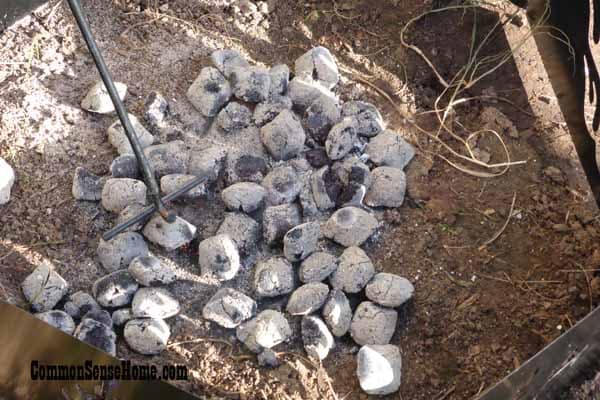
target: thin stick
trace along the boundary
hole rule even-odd
[[[588,275],[587,273],[579,263],[575,264],[583,271],[586,281],[588,290],[589,304],[590,312],[594,311],[593,310],[593,302],[592,293],[593,293],[590,280]]]
[[[506,220],[504,224],[500,230],[489,240],[482,244],[478,249],[478,250],[482,250],[487,246],[492,243],[500,237],[508,225],[513,213],[517,195],[516,196],[516,192],[514,192],[514,193],[510,209]]]
[[[233,345],[227,341],[222,339],[210,338],[198,338],[196,339],[190,340],[172,343],[168,345],[167,344],[167,348],[170,348],[186,344],[205,342],[216,342],[225,344],[228,346],[232,347]]]

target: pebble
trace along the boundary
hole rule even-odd
[[[115,213],[119,213],[125,209],[128,205],[135,203],[144,205],[146,202],[147,187],[143,181],[127,178],[110,178],[105,182],[101,195],[101,202],[103,207],[107,210]]]
[[[75,329],[75,323],[73,319],[70,315],[63,311],[59,310],[51,310],[35,314],[35,317],[54,327],[55,328],[60,330],[69,335],[72,335]]]
[[[334,255],[323,252],[315,252],[304,260],[303,260],[299,269],[299,277],[302,282],[306,283],[323,281],[329,277],[338,267],[338,259]]]
[[[324,236],[331,239],[340,244],[347,247],[354,246],[359,246],[374,234],[379,225],[377,219],[367,212],[356,207],[345,207],[336,211],[328,220],[323,229]]]
[[[241,325],[236,330],[236,336],[252,351],[258,353],[267,348],[271,348],[287,340],[292,334],[292,330],[285,316],[280,312],[273,310],[264,310],[253,319],[248,321]]]
[[[331,97],[335,99],[336,96],[325,87],[310,77],[302,77],[296,76],[290,81],[288,89],[288,95],[292,101],[293,108],[300,113],[304,113],[309,106],[318,98],[323,95]]]
[[[260,367],[267,368],[277,368],[281,364],[278,358],[276,353],[271,349],[265,349],[257,355],[257,360]]]
[[[249,67],[238,67],[234,69],[230,76],[230,79],[234,95],[239,99],[251,103],[259,103],[268,99],[270,91],[271,80],[270,79],[269,71],[263,67],[257,66],[253,66]]]
[[[159,353],[166,349],[168,340],[171,333],[168,324],[164,321],[160,319],[146,318],[141,319],[132,319],[126,323],[123,331],[125,340],[131,349],[141,354],[148,355],[154,355]]]
[[[259,298],[270,297],[274,297],[290,293],[294,290],[294,271],[292,266],[289,261],[282,257],[275,256],[263,261],[259,261],[255,268],[253,285],[256,294]]]
[[[112,318],[109,312],[105,310],[99,309],[91,310],[86,313],[82,318],[82,320],[91,319],[101,323],[111,328],[112,328],[113,324]]]
[[[156,257],[152,255],[141,255],[134,258],[129,265],[128,270],[132,277],[142,286],[168,285],[176,280],[176,274],[174,270],[170,265],[164,264]]]
[[[100,305],[96,301],[91,295],[83,291],[79,291],[69,296],[63,307],[64,311],[74,319],[79,319],[88,312],[92,310],[101,310]]]
[[[140,174],[136,157],[132,154],[124,154],[115,158],[112,162],[110,166],[110,172],[113,178],[128,178],[135,179],[139,178]],[[101,189],[100,192],[101,195]]]
[[[210,237],[200,242],[198,249],[199,264],[202,275],[214,278],[223,281],[233,279],[237,274],[240,268],[240,258],[236,244],[231,237],[225,234],[217,234],[216,236]]]
[[[266,192],[265,200],[268,206],[274,206],[294,202],[298,196],[302,187],[302,183],[293,167],[289,166],[281,166],[273,169],[266,175],[261,184],[265,188]]]
[[[342,290],[347,293],[358,293],[364,288],[371,279],[375,273],[374,267],[368,255],[359,247],[348,247],[342,254],[339,259],[339,263],[337,268],[330,277],[330,282],[333,288]]]
[[[329,288],[326,284],[319,282],[313,282],[301,286],[292,293],[287,303],[286,310],[290,315],[307,315],[317,311],[323,306],[329,293]]]
[[[384,395],[393,393],[399,390],[401,382],[401,368],[402,364],[400,351],[397,346],[391,345],[364,345],[359,351],[357,357],[357,376],[362,390],[366,393],[372,395]]]
[[[351,323],[350,332],[352,337],[357,344],[362,345],[384,345],[389,343],[396,329],[397,317],[397,312],[390,308],[381,307],[369,301],[365,301],[360,303],[355,312]]]
[[[321,237],[320,222],[307,222],[290,229],[285,235],[283,239],[285,257],[292,262],[302,261],[310,255],[316,250],[319,238]]]
[[[203,309],[203,318],[212,321],[225,328],[235,328],[243,322],[255,316],[257,311],[257,304],[253,299],[243,293],[233,289],[227,288],[221,288],[207,302]]]
[[[134,318],[131,308],[123,308],[114,311],[111,318],[112,318],[113,324],[113,325],[117,327],[121,327],[127,323],[130,320]]]
[[[0,205],[6,204],[10,201],[11,191],[15,181],[15,174],[13,168],[0,156]],[[74,188],[73,193],[76,199],[75,190]],[[93,199],[98,201],[98,198]]]
[[[332,127],[339,122],[341,114],[338,100],[334,97],[327,95],[321,95],[315,99],[305,112],[303,121],[307,131],[312,138],[319,144],[324,144]]]
[[[167,195],[177,191],[193,180],[197,178],[195,175],[179,174],[171,174],[163,176],[160,180],[160,187],[162,192]],[[178,198],[178,200],[194,200],[206,196],[208,192],[206,185],[203,183],[199,184]]]
[[[240,252],[247,253],[251,251],[256,245],[260,237],[260,225],[255,220],[243,213],[235,212],[230,212],[225,214],[223,221],[216,233],[218,235],[228,235],[233,241]]]
[[[107,114],[115,111],[114,107],[107,90],[102,81],[98,81],[91,87],[82,101],[81,106],[84,110],[95,113]],[[114,82],[119,98],[123,101],[127,93],[127,85],[119,82]]]
[[[99,304],[104,307],[121,307],[130,304],[135,293],[137,292],[139,285],[126,269],[116,271],[96,280],[92,287],[92,291],[93,295]]]
[[[77,167],[74,175],[72,187],[72,195],[77,200],[96,201],[101,199],[103,187],[106,181],[102,178],[81,167]],[[10,187],[14,181],[14,173],[12,176],[12,183],[10,179],[6,180],[2,171],[2,159],[0,159],[0,204],[6,203],[10,197]],[[11,183],[9,184],[4,191],[2,190],[3,182]],[[3,198],[7,201],[2,202]],[[8,193],[7,195],[3,195],[3,193]]]
[[[146,121],[153,127],[157,127],[161,125],[166,118],[169,112],[169,105],[166,99],[158,92],[152,91],[148,96],[145,101],[144,106],[144,116]]]
[[[199,75],[187,91],[187,97],[190,102],[203,116],[210,118],[216,116],[220,110],[229,100],[232,94],[232,90],[229,83],[217,68],[210,67],[206,67],[201,70]]]
[[[356,121],[356,131],[359,136],[372,137],[377,135],[385,129],[385,125],[382,117],[380,113],[374,105],[370,103],[361,101],[351,101],[344,104],[342,107],[341,113],[343,117],[354,117]]]
[[[325,144],[326,151],[330,160],[339,160],[348,154],[352,149],[357,141],[356,121],[354,119],[346,117],[340,122],[333,126],[328,135]]]
[[[65,296],[69,288],[68,283],[57,273],[49,262],[42,262],[32,273],[25,278],[21,285],[23,293],[26,299],[31,305],[32,310],[36,312],[41,312],[48,311],[54,308],[59,301]]]
[[[236,102],[231,102],[221,110],[217,116],[216,120],[218,125],[227,133],[234,133],[243,129],[250,125],[252,117],[252,112],[245,106]]]
[[[134,154],[133,148],[132,148],[120,119],[118,119],[108,127],[107,133],[109,142],[112,144],[120,155],[127,154]],[[153,144],[154,140],[154,136],[141,124],[137,117],[131,114],[127,114],[134,132],[137,137],[141,148],[143,149]]]
[[[276,117],[284,110],[291,110],[292,106],[292,102],[290,98],[282,96],[271,98],[265,102],[257,104],[254,110],[253,117],[255,123],[259,128],[270,122]]]
[[[331,330],[332,334],[338,337],[344,336],[350,328],[352,317],[352,310],[348,299],[344,292],[338,289],[332,289],[329,293],[329,295],[322,309],[322,315]]]
[[[270,122],[262,127],[260,130],[261,141],[275,160],[288,160],[298,155],[303,149],[306,136],[299,119],[294,113],[289,110],[283,110]]]
[[[414,287],[409,280],[394,274],[386,273],[377,273],[367,285],[366,288],[365,293],[368,299],[383,306],[390,307],[398,307],[400,306],[412,298],[414,293]]]
[[[284,95],[287,93],[289,82],[290,71],[288,66],[284,64],[280,64],[274,66],[269,69],[269,74],[271,83],[270,90],[271,97],[279,95]]]
[[[302,216],[300,208],[297,204],[281,204],[283,205],[267,207],[264,211],[263,216],[263,237],[267,244],[267,245],[272,246],[282,240],[285,234],[293,227],[300,224],[302,220]]]
[[[402,169],[411,161],[415,154],[414,148],[397,133],[389,130],[385,130],[370,140],[365,151],[369,156],[370,160],[378,166],[388,166]]]
[[[221,192],[221,197],[227,208],[232,211],[239,211],[247,213],[252,213],[263,206],[266,194],[266,190],[260,185],[253,182],[238,182],[228,187]]]
[[[221,49],[214,51],[211,55],[211,60],[213,64],[225,77],[229,79],[233,71],[237,68],[244,68],[249,67],[249,64],[240,53],[235,50],[229,49]]]
[[[119,215],[113,225],[117,226],[142,213],[146,208],[146,206],[137,203],[133,203],[124,208]],[[142,220],[126,229],[125,231],[133,232],[142,230],[143,227],[146,221]]]
[[[168,251],[171,251],[179,248],[191,242],[196,237],[196,227],[182,218],[177,216],[173,223],[169,223],[162,218],[159,214],[155,214],[143,228],[143,234],[149,241],[162,247]]]
[[[191,151],[189,162],[189,173],[198,177],[206,177],[208,183],[216,181],[222,172],[225,160],[227,156],[227,150],[221,146],[212,146],[207,148]]]
[[[364,200],[367,205],[373,207],[400,207],[403,203],[407,185],[405,173],[400,169],[392,167],[378,167],[371,172],[372,182]]]
[[[183,174],[187,173],[188,165],[190,157],[186,146],[184,142],[180,140],[176,140],[167,143],[150,146],[144,149],[144,153],[152,169],[159,178],[166,175],[173,174]]]
[[[328,49],[321,46],[313,48],[298,58],[295,62],[295,70],[296,76],[305,77],[311,77],[315,79],[324,86],[331,90],[338,82],[340,78],[340,76],[338,68],[334,58]]]
[[[323,320],[317,316],[307,315],[302,318],[301,325],[301,334],[305,350],[310,357],[320,360],[324,360],[335,345],[334,338]]]
[[[116,357],[116,344],[117,336],[111,327],[92,319],[86,318],[81,321],[74,333],[74,337],[111,355]]]
[[[150,317],[148,318],[166,319],[177,315],[180,311],[180,304],[167,289],[154,287],[145,287],[139,289],[134,296],[131,305],[132,314],[137,318]]]
[[[125,232],[119,234],[109,241],[100,240],[97,250],[98,259],[100,263],[109,273],[120,269],[127,268],[133,259],[139,256],[146,256],[148,253],[148,247],[142,236],[135,232]]]

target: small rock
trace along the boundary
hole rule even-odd
[[[214,51],[211,55],[211,60],[213,64],[225,77],[229,79],[233,71],[237,68],[245,68],[250,66],[249,64],[240,53],[234,50],[228,49],[222,49]]]
[[[83,291],[79,291],[69,296],[63,307],[64,311],[74,319],[79,319],[88,312],[92,310],[101,310],[100,305],[96,301],[91,295]]]
[[[162,218],[159,214],[155,214],[144,227],[143,232],[144,236],[151,242],[163,247],[169,252],[189,243],[196,237],[196,227],[177,215],[175,222],[169,223]]]
[[[259,128],[270,122],[276,117],[284,110],[291,110],[292,106],[292,100],[288,97],[279,96],[270,99],[265,102],[257,104],[254,110],[253,117],[255,123]]]
[[[328,134],[325,146],[328,156],[332,160],[337,160],[342,158],[348,154],[352,149],[357,141],[356,121],[354,119],[346,117],[340,122],[335,125]]]
[[[113,312],[112,317],[113,325],[117,327],[121,327],[127,323],[130,320],[134,318],[131,308],[123,308],[117,310]]]
[[[229,184],[245,181],[258,183],[262,181],[268,170],[267,163],[263,157],[252,154],[243,153],[239,153],[234,155],[230,155],[227,159],[227,165],[225,175]]]
[[[128,268],[130,274],[140,285],[147,286],[153,286],[161,284],[167,285],[174,282],[176,279],[176,274],[170,265],[162,264],[158,258],[152,255],[142,255],[133,259]]]
[[[251,213],[262,207],[266,194],[266,190],[261,185],[251,182],[240,182],[232,185],[223,190],[221,194],[221,198],[229,210],[236,211],[241,211],[247,213]]]
[[[102,81],[99,81],[92,86],[82,101],[81,106],[84,110],[95,113],[107,114],[115,111],[114,107],[107,90]],[[114,82],[119,98],[123,101],[127,93],[127,87],[124,83]]]
[[[389,273],[378,273],[373,278],[366,286],[365,292],[368,299],[383,306],[390,307],[398,307],[413,297],[414,291],[414,286],[405,278]]]
[[[148,355],[153,355],[158,354],[166,349],[167,343],[171,333],[168,325],[161,319],[144,318],[142,319],[133,319],[127,322],[124,328],[124,336],[125,340],[131,349],[141,354]]]
[[[378,221],[369,213],[361,209],[354,207],[346,207],[338,210],[329,218],[323,229],[324,236],[329,238],[342,245],[347,247],[352,246],[359,246],[372,236],[378,226]]]
[[[254,290],[259,297],[274,297],[290,293],[294,290],[294,273],[292,265],[284,257],[273,257],[266,260],[258,262],[255,268],[254,277]]]
[[[251,67],[235,68],[230,76],[233,92],[237,98],[250,103],[259,103],[268,99],[269,95],[271,82],[269,72],[265,68],[258,66],[253,66]]]
[[[101,197],[102,206],[107,210],[115,213],[119,213],[129,205],[136,203],[142,205],[146,204],[146,197],[147,189],[145,183],[139,180],[127,178],[109,178],[106,182],[102,190]]]
[[[277,368],[281,364],[278,358],[276,353],[270,349],[265,349],[257,355],[257,360],[260,367],[267,368]]]
[[[105,310],[97,309],[99,310],[91,310],[86,313],[82,318],[82,320],[89,319],[91,319],[101,323],[111,328],[112,328],[113,324],[113,322],[110,313]]]
[[[144,153],[152,169],[158,177],[171,174],[184,174],[187,172],[189,159],[189,154],[186,146],[184,142],[180,140],[176,140],[168,143],[150,146],[144,149]]]
[[[303,261],[299,269],[299,277],[302,282],[306,283],[323,281],[333,273],[338,268],[338,259],[334,256],[328,253],[322,252],[315,252]]]
[[[364,288],[371,279],[375,273],[374,267],[370,259],[364,251],[358,247],[348,247],[342,254],[339,259],[338,268],[334,271],[330,277],[330,283],[334,288],[342,290],[347,293],[358,293]]]
[[[126,269],[116,271],[96,280],[92,287],[92,292],[98,303],[104,307],[121,307],[130,304],[132,299],[138,288],[138,284],[129,273]]]
[[[283,110],[272,121],[265,125],[260,129],[261,141],[275,160],[288,160],[296,156],[302,151],[306,137],[301,124],[298,118],[294,113],[289,110]]]
[[[313,282],[301,286],[292,293],[287,304],[286,309],[287,312],[292,315],[307,315],[317,311],[322,307],[326,300],[329,292],[329,288],[327,285],[320,282]]]
[[[4,159],[0,157],[0,205],[8,203],[10,199],[12,187],[13,187],[15,179],[15,174],[13,169]],[[73,194],[76,199],[79,199],[76,194],[75,189],[75,181],[73,187]],[[93,200],[98,200],[98,198],[94,198]],[[94,194],[98,193],[95,190]],[[77,171],[76,174],[77,177]]]
[[[351,335],[355,342],[360,345],[384,345],[389,343],[396,329],[397,316],[397,312],[392,309],[379,306],[369,301],[366,301],[359,304],[352,319],[350,330]]]
[[[198,253],[200,269],[203,276],[208,276],[223,281],[233,279],[237,274],[240,268],[240,259],[237,247],[234,241],[227,234],[219,234],[204,240],[199,244]]]
[[[235,328],[244,321],[255,316],[257,309],[257,304],[253,299],[236,290],[228,288],[224,288],[217,291],[207,302],[203,309],[203,318],[214,322],[226,328]]]
[[[166,195],[173,193],[180,189],[198,177],[194,175],[178,174],[170,174],[163,176],[160,180],[160,187],[162,192]],[[208,191],[207,186],[203,183],[199,184],[181,196],[179,199],[194,200],[206,196]]]
[[[139,289],[134,295],[131,307],[133,315],[138,318],[148,317],[150,318],[165,319],[177,315],[180,311],[180,304],[172,295],[169,291],[163,288],[155,288],[145,287]]]
[[[544,174],[557,184],[564,184],[566,181],[564,176],[562,172],[559,168],[552,166],[548,166],[550,167],[547,167],[543,170]]]
[[[160,126],[166,118],[169,111],[169,105],[166,99],[159,93],[155,91],[151,91],[144,104],[144,116],[146,120],[151,126],[156,127]]]
[[[415,154],[414,148],[397,133],[389,130],[385,130],[370,140],[365,151],[376,165],[381,166],[388,166],[402,169],[411,161]]]
[[[336,289],[331,290],[322,310],[322,316],[327,323],[333,335],[340,337],[346,334],[350,328],[352,317],[352,310],[348,299],[343,291]]]
[[[213,117],[217,115],[219,111],[229,100],[232,94],[232,90],[229,83],[217,68],[210,67],[204,67],[197,78],[190,87],[187,93],[187,97],[194,107],[206,117]]]
[[[51,310],[67,293],[69,286],[67,282],[54,270],[52,265],[48,262],[43,262],[22,282],[21,287],[24,295],[26,299],[31,305],[32,310],[36,312],[42,312]]]
[[[234,133],[248,127],[251,121],[252,113],[247,107],[236,102],[231,102],[220,111],[216,119],[217,123],[225,132]]]
[[[140,173],[136,157],[132,154],[124,154],[119,156],[113,160],[110,166],[110,171],[113,178],[126,178],[137,179],[140,175]],[[100,192],[101,195],[101,189]]]
[[[331,97],[335,99],[335,95],[318,82],[309,77],[301,77],[297,76],[289,82],[288,95],[291,98],[294,109],[303,114],[307,108],[318,98],[323,95]]]
[[[74,333],[74,337],[111,355],[116,357],[116,342],[117,338],[115,332],[108,326],[92,319],[87,318],[81,321]]]
[[[332,96],[326,95],[321,95],[309,106],[304,115],[304,125],[312,138],[320,144],[324,144],[332,127],[338,123],[340,119],[340,109],[338,100]]]
[[[102,196],[102,192],[105,180],[98,176],[81,167],[77,167],[74,175],[72,189],[73,197],[77,200],[95,201],[100,200]],[[4,174],[2,171],[2,159],[0,159],[0,204],[7,203],[10,196],[10,188],[8,185],[8,190],[2,191],[3,182],[10,183],[10,187],[14,181],[14,173],[12,176],[12,181],[4,179]],[[3,193],[7,193],[9,194],[3,197]],[[3,198],[7,201],[2,202]]]
[[[301,332],[305,350],[310,357],[322,360],[326,358],[335,345],[334,339],[326,325],[320,317],[310,315],[312,316],[303,316],[301,323]]]
[[[318,222],[307,222],[293,228],[286,233],[283,239],[285,257],[292,262],[297,262],[303,260],[314,252],[316,249],[318,241],[321,236],[320,225]]]
[[[191,153],[189,161],[189,173],[198,177],[206,177],[208,182],[214,182],[220,175],[224,165],[224,162],[227,156],[227,150],[221,146],[213,146],[204,149],[193,151]]]
[[[118,119],[108,128],[107,133],[109,142],[112,144],[120,155],[127,154],[134,154],[134,152],[120,120]],[[143,149],[151,145],[154,141],[154,136],[149,132],[145,128],[134,115],[128,114],[128,117],[142,149]]]
[[[261,184],[266,190],[266,204],[269,206],[274,206],[294,202],[298,196],[302,187],[302,183],[294,169],[289,166],[281,166],[273,169],[263,180]]]
[[[265,310],[258,314],[254,319],[250,320],[239,326],[236,330],[236,336],[252,351],[259,353],[265,348],[271,348],[287,340],[292,334],[291,328],[283,313],[273,310]]]
[[[399,389],[401,382],[401,366],[402,364],[400,352],[397,346],[391,345],[364,345],[359,351],[357,357],[357,374],[361,388],[366,393],[372,395],[384,395],[394,393]]]
[[[119,269],[127,268],[133,259],[139,256],[146,256],[148,253],[148,246],[140,234],[133,232],[125,232],[119,234],[109,241],[105,241],[101,239],[97,251],[98,258],[101,264],[107,271],[112,272]]]
[[[324,86],[330,89],[334,87],[338,82],[340,78],[339,71],[335,60],[328,49],[321,46],[313,48],[298,58],[295,63],[295,70],[296,76],[305,77],[311,77],[316,80]]]
[[[302,217],[300,209],[297,204],[281,204],[283,205],[267,207],[263,214],[263,237],[267,244],[271,246],[283,239],[284,235],[293,227],[298,225],[302,222]]]
[[[35,314],[35,317],[54,327],[55,328],[60,330],[69,335],[72,335],[75,329],[75,323],[70,315],[63,311],[59,310],[51,310]]]
[[[357,120],[356,127],[356,131],[359,136],[372,137],[377,135],[386,128],[381,115],[375,106],[371,103],[360,101],[351,101],[344,104],[341,111],[343,117],[353,117]]]
[[[117,226],[122,224],[134,217],[142,213],[146,208],[146,206],[137,203],[133,203],[124,208],[119,215],[116,220],[114,225]],[[133,232],[139,231],[142,229],[146,222],[147,221],[143,220],[142,221],[131,226],[124,231]]]
[[[326,166],[330,163],[330,159],[328,158],[326,150],[323,148],[317,148],[309,150],[305,153],[306,159],[313,168],[320,168]]]
[[[372,172],[372,183],[365,197],[365,203],[372,207],[400,207],[404,200],[406,189],[406,177],[404,172],[400,169],[392,167],[377,167]]]
[[[288,89],[290,72],[288,66],[284,64],[280,64],[274,66],[270,68],[269,73],[271,83],[270,90],[271,96],[283,95],[286,94]]]
[[[255,247],[260,237],[260,225],[252,218],[242,213],[236,212],[229,212],[231,213],[226,213],[224,219],[216,233],[218,235],[228,235],[233,240],[239,251],[247,253]]]

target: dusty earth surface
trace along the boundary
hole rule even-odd
[[[433,1],[372,2],[366,1],[272,1],[263,22],[254,27],[221,0],[131,2],[84,0],[83,4],[113,76],[130,86],[126,104],[132,113],[140,115],[146,95],[156,89],[172,104],[183,138],[203,136],[205,123],[185,100],[185,92],[214,48],[235,47],[252,60],[269,65],[292,62],[312,46],[323,45],[331,50],[342,68],[343,81],[337,90],[343,99],[365,98],[380,107],[388,125],[416,145],[420,152],[409,167],[409,197],[402,208],[385,212],[385,227],[380,237],[366,248],[378,270],[408,277],[416,286],[414,302],[400,310],[399,329],[391,342],[400,346],[403,357],[401,390],[389,398],[420,399],[471,399],[514,369],[588,313],[600,296],[600,277],[595,277],[600,264],[598,211],[584,178],[533,41],[517,46],[530,29],[522,11],[496,35],[481,57],[515,48],[514,57],[462,94],[479,98],[457,107],[452,122],[461,138],[490,124],[484,108],[492,106],[505,114],[517,130],[496,128],[514,161],[527,161],[494,178],[481,178],[458,170],[439,156],[451,157],[436,136],[438,122],[430,112],[443,88],[423,59],[402,45],[399,32],[410,19],[445,2]],[[115,222],[98,204],[73,201],[71,193],[72,175],[78,165],[104,176],[115,154],[104,133],[114,118],[82,112],[78,103],[98,76],[64,2],[52,1],[0,35],[0,155],[13,165],[18,177],[10,204],[0,207],[0,297],[25,308],[19,288],[21,282],[42,259],[50,259],[74,290],[90,290],[93,281],[104,274],[94,258],[99,235]],[[197,272],[193,245],[187,251],[168,254],[189,277],[179,294],[184,310],[173,322],[172,346],[162,355],[150,358],[137,355],[120,342],[118,354],[139,362],[187,364],[191,372],[190,380],[178,385],[198,395],[232,398],[364,398],[355,375],[355,347],[348,337],[320,367],[300,358],[301,347],[293,343],[283,365],[273,371],[258,368],[255,358],[236,343],[230,332],[216,330],[200,318],[208,287],[192,278]],[[430,58],[444,79],[450,79],[467,60],[473,20],[472,8],[432,14],[416,22],[406,36]],[[516,10],[500,1],[497,7],[478,10],[477,38],[481,40],[494,24]],[[481,157],[491,156],[490,164],[506,161],[499,141],[488,134],[475,143]],[[467,154],[458,140],[443,132],[439,137],[452,148]],[[202,229],[202,216],[182,209],[178,210]],[[472,170],[487,171],[465,162]]]

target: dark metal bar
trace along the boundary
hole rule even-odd
[[[156,210],[156,205],[152,205],[137,215],[131,218],[120,225],[117,226],[108,231],[103,235],[103,239],[107,241],[111,239],[128,228],[149,218]],[[167,203],[174,200],[200,184],[206,181],[206,177],[197,177],[176,191],[167,195],[161,199],[161,203]]]
[[[68,0],[69,5],[80,29],[83,37],[93,58],[99,73],[107,90],[133,150],[141,170],[145,182],[149,189],[152,200],[159,213],[169,222],[173,222],[175,218],[174,214],[168,212],[161,201],[159,188],[152,170],[143,152],[140,144],[130,121],[125,107],[119,97],[112,78],[92,33],[80,4],[79,0]]]

